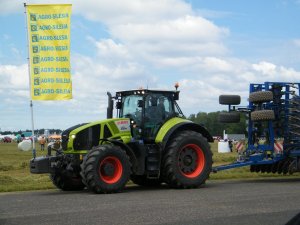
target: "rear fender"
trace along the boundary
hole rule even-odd
[[[207,130],[206,128],[198,124],[194,123],[191,121],[179,118],[172,118],[172,119],[168,121],[163,125],[159,131],[155,140],[156,143],[161,143],[164,149],[168,142],[172,137],[175,133],[185,130],[191,130],[200,133],[206,138],[208,142],[214,142],[213,138]]]

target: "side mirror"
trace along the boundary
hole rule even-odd
[[[174,100],[179,100],[179,91],[176,91],[174,94]]]
[[[120,101],[116,102],[116,109],[121,109],[122,107],[122,102],[118,102]]]
[[[138,100],[138,107],[142,108],[144,104],[144,101],[142,100]]]

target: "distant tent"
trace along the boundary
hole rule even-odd
[[[32,132],[24,132],[21,134],[23,135],[21,136],[26,138],[27,137],[31,137],[32,136]]]
[[[21,134],[17,134],[16,137],[16,141],[19,142],[22,140]]]
[[[61,135],[54,134],[52,135],[51,135],[47,138],[52,139],[61,139]]]

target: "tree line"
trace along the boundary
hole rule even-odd
[[[208,113],[204,112],[200,112],[196,114],[192,114],[187,118],[190,120],[196,123],[203,125],[209,131],[212,136],[223,136],[223,132],[224,130],[229,134],[245,134],[247,133],[246,128],[246,115],[241,113],[241,118],[239,123],[221,123],[218,121],[218,117],[220,112],[219,111],[217,112],[212,112]]]
[[[222,136],[224,130],[229,134],[246,134],[246,115],[241,113],[241,119],[239,123],[221,123],[218,121],[218,117],[220,112],[219,111],[217,112],[212,112],[208,113],[204,112],[200,112],[196,114],[192,114],[187,118],[190,120],[196,123],[203,125],[209,131],[212,136]],[[21,134],[24,132],[31,132],[31,130],[28,130],[22,131],[21,130],[16,132],[6,131],[0,132],[0,134],[4,135],[11,134],[18,135],[16,134]],[[59,134],[63,131],[59,129],[48,129],[50,133],[50,134],[57,133],[55,134]],[[39,135],[44,134],[45,130],[46,129],[39,129],[34,131],[36,135]]]
[[[49,133],[52,134],[54,133],[59,134],[63,131],[59,129],[37,129],[35,130],[34,131],[35,135],[41,135],[45,133],[45,130],[49,130]],[[14,134],[14,135],[21,134],[24,132],[32,132],[32,130],[28,130],[27,128],[27,130],[11,131],[6,131],[0,132],[1,135],[5,135]]]

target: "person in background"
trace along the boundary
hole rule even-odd
[[[43,136],[39,141],[41,149],[41,151],[44,151],[44,148],[46,141],[45,137]]]
[[[233,150],[233,140],[229,139],[228,142],[231,153]]]

